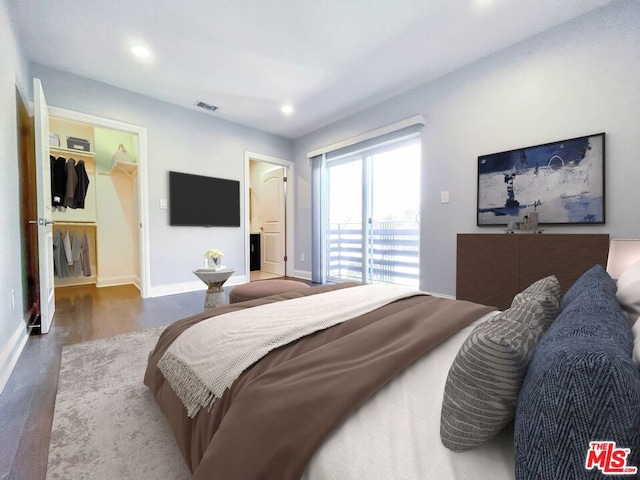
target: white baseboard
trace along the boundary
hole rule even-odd
[[[136,285],[136,275],[121,275],[123,276],[101,277],[97,277],[96,282],[96,287],[105,287],[121,285],[132,284]]]
[[[60,279],[56,277],[55,280],[55,287],[60,287],[75,286],[92,284],[96,284],[96,276],[83,277],[85,276],[80,276],[78,277],[71,277]]]
[[[7,344],[0,353],[0,394],[1,394],[9,378],[26,343],[29,336],[26,327],[26,323],[20,322],[17,328]]]
[[[306,280],[311,281],[312,277],[312,273],[310,271],[294,270],[293,269],[292,277],[298,278]]]
[[[246,275],[238,275],[236,276],[232,276],[226,283],[225,281],[224,287],[240,285],[241,284],[248,283],[250,279],[247,279]]]
[[[187,282],[151,286],[149,290],[149,297],[156,297],[175,294],[206,290],[206,285],[200,281],[193,281]],[[245,275],[234,275],[225,282],[224,287],[234,286],[245,283],[248,281]]]

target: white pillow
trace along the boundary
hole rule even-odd
[[[637,261],[627,268],[620,276],[616,283],[617,289],[616,298],[631,324],[634,341],[633,356],[634,363],[640,368],[640,320],[638,320],[640,316],[640,261]]]
[[[640,260],[630,266],[621,274],[616,283],[617,289],[616,298],[626,315],[631,325],[634,325],[640,316]]]

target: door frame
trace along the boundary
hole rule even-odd
[[[329,203],[329,171],[332,166],[338,166],[354,162],[360,162],[361,173],[360,177],[362,186],[360,219],[361,227],[361,239],[360,244],[362,249],[361,258],[362,265],[360,281],[366,284],[373,283],[374,271],[374,262],[372,253],[373,241],[372,236],[373,230],[374,200],[375,196],[374,183],[374,155],[393,150],[399,145],[404,146],[415,141],[417,145],[421,146],[421,135],[417,132],[407,134],[370,147],[350,152],[327,161],[326,158],[323,168],[322,203],[327,205],[322,216],[321,220],[325,238],[321,257],[322,267],[325,271],[325,279],[331,282],[340,282],[349,281],[351,279],[331,276],[329,267],[330,259],[328,250],[329,218],[330,212],[328,207]],[[418,203],[418,217],[420,210]],[[414,159],[419,160],[419,156]],[[419,169],[423,167],[419,164]]]
[[[89,124],[94,126],[118,130],[137,135],[138,141],[138,157],[137,161],[138,167],[137,177],[138,187],[138,216],[140,224],[139,236],[140,284],[141,298],[148,298],[150,291],[150,268],[148,255],[149,249],[149,223],[148,200],[147,129],[143,127],[136,125],[57,107],[49,106],[49,115],[57,118]]]
[[[244,236],[245,252],[245,275],[248,281],[250,281],[250,216],[249,211],[250,199],[249,195],[250,181],[250,160],[268,163],[278,166],[282,166],[287,168],[287,173],[285,209],[285,243],[287,260],[285,263],[285,276],[289,276],[294,270],[295,257],[293,232],[295,226],[294,222],[295,218],[294,211],[295,206],[294,199],[294,163],[290,161],[266,155],[245,151],[245,163],[244,167],[245,171],[244,206],[245,232]]]

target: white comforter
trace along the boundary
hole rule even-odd
[[[477,479],[505,480],[514,478],[513,441],[512,431],[505,431],[488,443],[476,449],[460,453],[450,451],[442,445],[439,434],[441,409],[444,386],[449,369],[460,347],[476,324],[497,313],[492,312],[463,329],[431,351],[380,391],[369,401],[350,416],[346,422],[333,433],[316,453],[303,476],[303,480],[452,480]]]

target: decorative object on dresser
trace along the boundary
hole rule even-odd
[[[509,308],[512,298],[528,285],[541,278],[555,274],[564,293],[583,273],[596,264],[606,265],[609,247],[609,234],[552,234],[530,235],[480,234],[457,234],[456,298],[494,306],[502,310]]]
[[[604,182],[605,134],[601,133],[581,137],[481,156],[478,158],[477,225],[507,225],[511,222],[525,220],[535,231],[538,223],[543,224],[605,224],[605,186]],[[530,213],[535,213],[535,228],[532,223]]]

